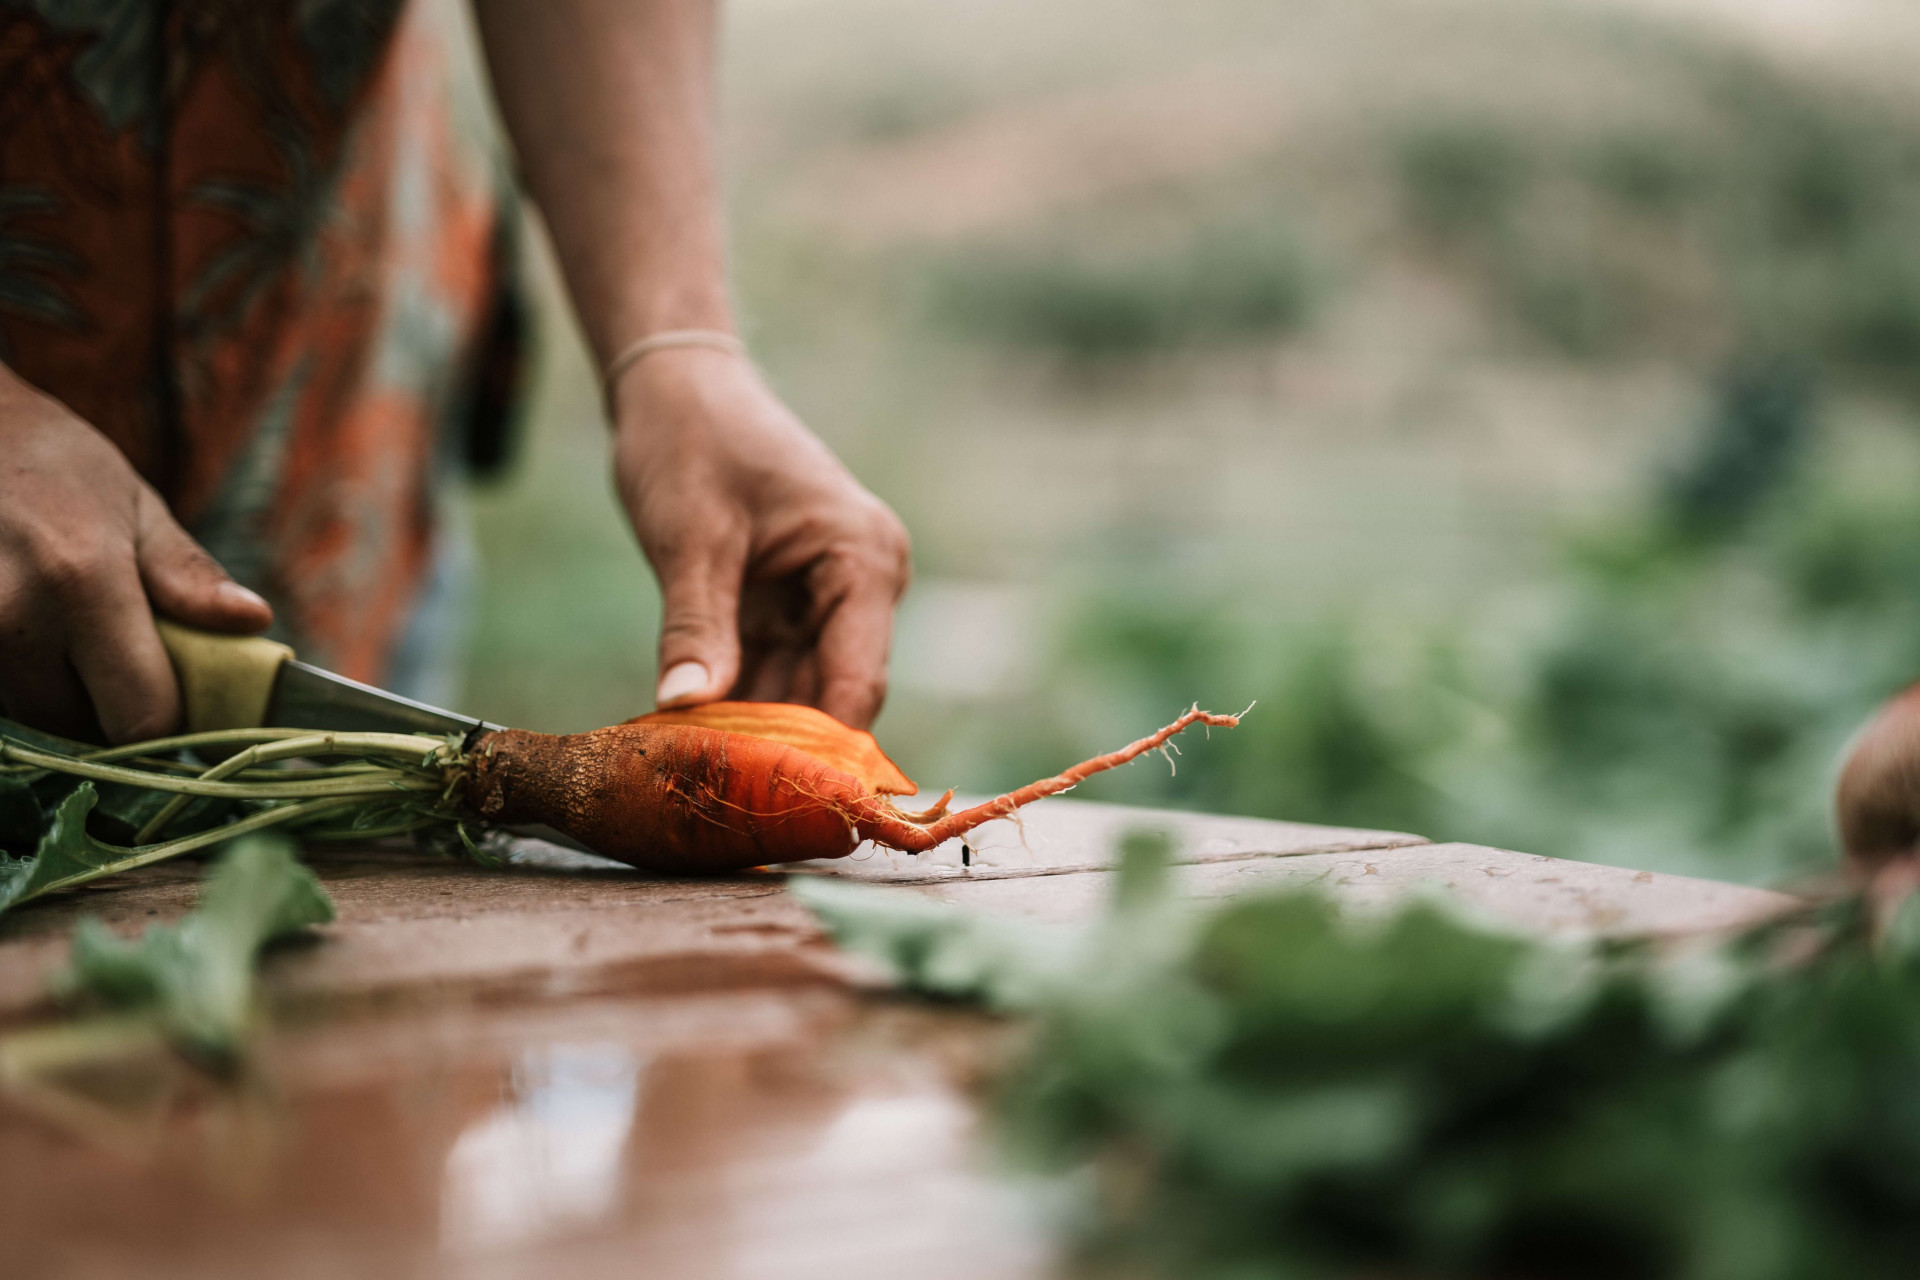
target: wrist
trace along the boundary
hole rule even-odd
[[[4,364],[0,362],[0,409],[14,409],[28,405],[33,405],[48,398],[38,388],[21,377]]]
[[[699,330],[736,334],[736,323],[724,279],[724,268],[715,263],[669,275],[634,269],[630,278],[647,282],[609,297],[589,326],[590,342],[603,369],[621,350],[653,334],[686,330]],[[707,255],[694,253],[696,260]]]
[[[10,437],[10,442],[0,453],[29,438],[94,439],[118,452],[118,448],[93,426],[77,416],[62,402],[0,364],[0,432]]]
[[[726,330],[680,329],[650,333],[614,353],[602,373],[602,393],[609,421],[617,430],[635,399],[646,394],[645,388],[657,382],[693,382],[713,375],[738,376],[741,366],[751,367],[746,347],[735,335]]]

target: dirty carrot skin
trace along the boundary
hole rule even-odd
[[[490,823],[546,823],[602,854],[644,869],[688,874],[715,873],[774,863],[846,856],[865,840],[910,853],[923,852],[1035,801],[1070,789],[1086,778],[1155,751],[1194,723],[1233,728],[1240,718],[1192,709],[1171,724],[1120,749],[960,812],[948,813],[951,791],[924,813],[903,811],[890,796],[913,788],[867,736],[806,709],[755,704],[716,704],[566,737],[504,729],[476,742],[458,785],[467,806]],[[738,731],[762,721],[789,741]]]

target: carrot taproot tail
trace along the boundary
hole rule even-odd
[[[1166,746],[1170,740],[1194,724],[1235,728],[1244,714],[1228,715],[1206,712],[1195,706],[1169,725],[1118,750],[1086,760],[1053,777],[1037,781],[976,806],[923,823],[914,820],[922,815],[906,815],[876,799],[863,802],[856,815],[856,829],[862,838],[910,853],[926,852],[989,821],[1009,816],[1020,808],[1035,801],[1070,790],[1090,776],[1117,767]]]

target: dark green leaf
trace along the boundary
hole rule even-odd
[[[8,738],[43,752],[72,756],[99,749],[94,746],[34,729],[10,720],[0,719],[0,737]]]
[[[58,888],[74,878],[97,872],[127,857],[127,850],[101,843],[87,834],[86,820],[97,799],[92,783],[82,783],[60,802],[36,848],[35,856],[25,859],[0,857],[0,911]]]

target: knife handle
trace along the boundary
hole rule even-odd
[[[220,634],[192,628],[158,617],[155,624],[177,674],[182,694],[185,733],[260,727],[266,719],[275,679],[282,663],[295,656],[290,646],[263,637]]]

